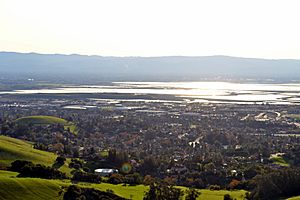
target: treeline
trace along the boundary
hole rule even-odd
[[[74,185],[70,185],[72,186],[69,186],[66,192],[64,193],[63,198],[65,200],[89,200],[87,199],[94,200],[126,200],[126,199],[116,195],[117,194],[113,194],[111,191],[103,192],[105,191],[101,191],[91,188],[81,188]]]
[[[80,171],[76,171],[73,175],[72,179],[71,179],[74,183],[74,181],[83,182],[97,183],[101,183],[101,176],[96,174],[85,172]]]
[[[150,185],[149,191],[146,192],[144,197],[143,200],[176,200],[183,199],[184,193],[184,191],[180,189],[173,186],[168,185],[164,183],[156,183]],[[196,200],[199,196],[201,193],[195,189],[191,189],[193,188],[190,189],[186,191],[185,200]]]
[[[20,172],[19,173],[18,177],[29,177],[36,178],[55,179],[63,179],[67,178],[66,174],[54,168],[47,166],[39,164],[35,164],[30,161],[21,160],[17,160],[11,163],[10,171]]]

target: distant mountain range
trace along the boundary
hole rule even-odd
[[[293,80],[300,80],[300,60],[285,59],[271,60],[266,59],[244,58],[224,56],[211,56],[191,57],[179,56],[157,57],[109,57],[78,55],[74,54],[70,55],[52,54],[22,53],[8,52],[0,52],[0,75],[39,78],[52,78],[70,80],[108,80],[112,81],[129,80],[139,81],[186,80],[221,79],[260,79]]]

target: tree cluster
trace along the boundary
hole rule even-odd
[[[145,193],[144,200],[179,200],[183,195],[183,191],[180,189],[164,184],[151,184],[150,187],[149,191]]]
[[[31,177],[36,178],[55,179],[62,179],[66,178],[66,174],[55,169],[51,167],[39,164],[35,164],[29,161],[17,160],[11,163],[11,165],[10,170],[14,171],[19,172],[18,178],[19,177]]]
[[[79,171],[78,171],[74,173],[72,179],[70,180],[75,181],[84,182],[97,183],[101,183],[101,176],[96,174],[90,173]]]
[[[300,195],[300,170],[298,169],[280,169],[267,174],[261,176],[255,177],[255,181],[256,185],[253,191],[251,192],[250,199],[257,200],[268,200],[277,199],[281,197],[285,197],[296,196]]]
[[[97,190],[92,188],[81,188],[77,186],[73,185],[71,185],[71,187],[70,185],[65,193],[64,192],[63,199],[66,200],[127,200],[110,192],[106,192]]]

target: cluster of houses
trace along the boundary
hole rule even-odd
[[[137,170],[147,156],[151,156],[160,161],[165,160],[169,164],[160,164],[157,169],[162,174],[181,174],[190,173],[199,170],[199,164],[204,166],[212,162],[215,170],[224,170],[231,176],[239,173],[239,166],[257,163],[269,164],[270,155],[279,152],[285,153],[299,142],[298,138],[279,134],[292,132],[298,134],[295,124],[297,122],[285,117],[281,113],[295,113],[297,106],[289,105],[257,105],[221,104],[181,102],[131,101],[110,101],[82,99],[39,99],[38,105],[33,101],[22,99],[22,105],[27,101],[27,107],[0,107],[1,115],[1,125],[8,123],[21,116],[40,115],[50,115],[64,118],[78,125],[78,136],[68,133],[59,127],[30,127],[30,132],[35,134],[22,135],[16,136],[42,144],[45,149],[70,157],[79,157],[87,160],[93,155],[101,155],[101,153],[110,149],[127,152],[130,157],[134,162]],[[95,172],[103,176],[118,172],[117,169],[103,168],[99,165]],[[11,130],[7,131],[6,134],[15,133],[14,126],[10,125]],[[49,133],[49,137],[45,137],[45,133]]]

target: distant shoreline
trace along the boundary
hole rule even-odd
[[[211,102],[220,103],[240,103],[245,104],[254,103],[283,104],[281,105],[294,104],[300,104],[300,84],[293,83],[287,84],[264,84],[258,83],[254,84],[222,82],[114,82],[109,85],[66,85],[62,84],[49,86],[45,85],[37,85],[36,87],[32,85],[22,89],[14,88],[0,92],[0,96],[34,96],[39,97],[46,96],[50,97],[61,96],[69,96],[85,98],[106,99],[127,100],[125,99],[150,100],[173,100],[209,103]]]

